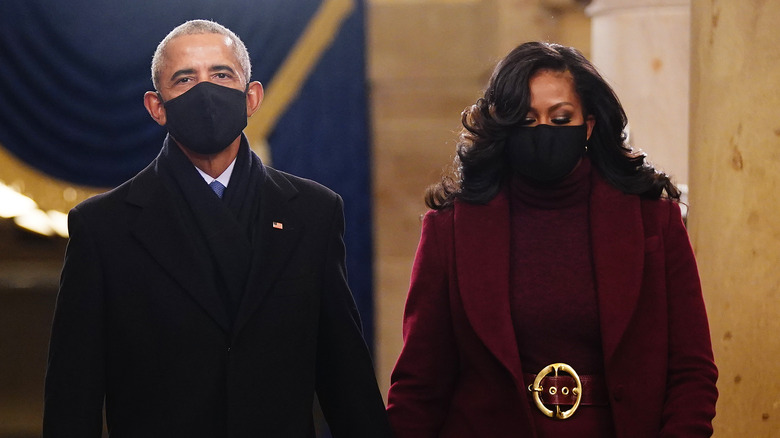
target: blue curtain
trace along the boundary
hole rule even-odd
[[[324,0],[101,0],[1,0],[0,5],[0,144],[21,160],[45,174],[74,183],[98,187],[112,187],[128,179],[152,160],[160,149],[165,132],[149,116],[142,104],[143,92],[153,89],[150,77],[150,61],[157,44],[172,28],[191,18],[213,19],[234,31],[247,45],[253,64],[252,80],[260,80],[266,87]],[[364,47],[364,3],[359,0],[303,85],[298,96],[268,135],[274,167],[321,182],[341,194],[345,201],[347,260],[352,290],[362,316],[366,338],[370,345],[373,339],[369,129],[367,113]]]

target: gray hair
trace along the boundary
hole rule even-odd
[[[185,35],[208,34],[217,34],[227,36],[233,43],[233,48],[234,54],[240,65],[248,84],[251,76],[251,64],[248,52],[245,45],[235,33],[223,26],[213,21],[205,20],[190,20],[174,28],[158,45],[153,56],[151,67],[152,80],[155,90],[159,90],[159,84],[160,76],[165,60],[165,53],[170,42],[177,37]]]

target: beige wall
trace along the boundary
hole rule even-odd
[[[780,1],[747,0],[738,2],[694,0],[692,9],[691,150],[689,227],[697,256],[710,318],[716,362],[720,368],[718,413],[715,422],[716,437],[780,437],[780,273],[780,118],[778,114],[780,101]]]
[[[426,210],[423,201],[424,188],[438,180],[443,170],[452,160],[462,110],[479,97],[496,62],[519,43],[530,40],[545,40],[575,46],[589,55],[590,25],[581,4],[572,0],[368,0],[368,66],[372,105],[375,218],[374,226],[375,240],[376,362],[382,391],[386,396],[392,368],[402,346],[401,323],[411,267],[420,232],[420,217]]]

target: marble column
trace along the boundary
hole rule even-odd
[[[780,133],[780,48],[780,2],[773,0],[692,0],[691,114],[691,154],[689,229],[698,259],[710,320],[716,361],[720,371],[719,386],[720,394],[715,421],[715,437],[780,437],[780,268]]]
[[[616,91],[628,115],[630,140],[633,147],[645,151],[654,166],[672,176],[674,183],[685,185],[688,180],[688,105],[689,83],[690,0],[593,0],[585,11],[591,16],[591,60]]]

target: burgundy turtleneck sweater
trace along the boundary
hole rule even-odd
[[[516,176],[510,183],[511,239],[510,299],[512,316],[524,372],[535,374],[548,364],[562,362],[569,364],[581,375],[603,373],[602,347],[589,232],[590,161],[585,157],[578,167],[561,182],[550,185],[538,185]]]

